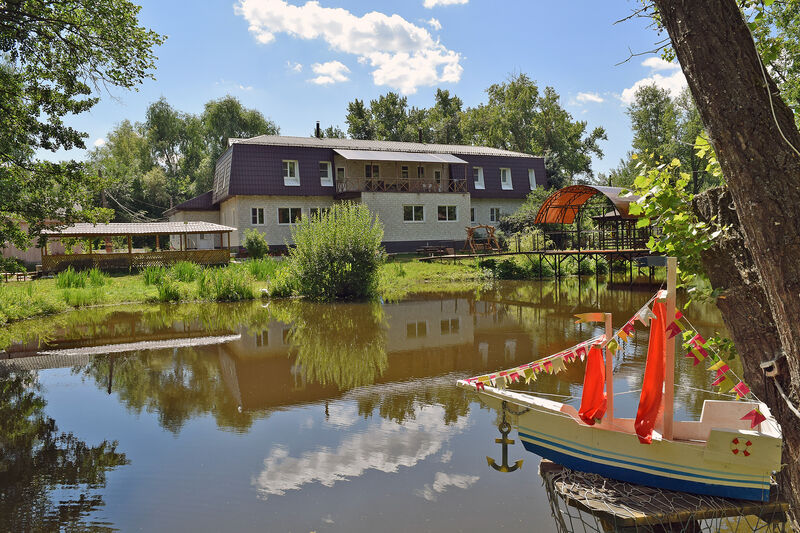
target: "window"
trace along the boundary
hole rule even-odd
[[[298,169],[298,162],[295,160],[283,160],[283,168],[284,186],[299,186],[300,184]]]
[[[460,322],[459,318],[452,318],[450,319],[441,320],[440,325],[442,335],[455,334],[459,332],[460,326]]]
[[[509,168],[500,168],[500,173],[501,189],[505,190],[509,190],[513,188],[511,180],[511,172]]]
[[[490,217],[489,217],[491,222],[499,222],[501,216],[500,209],[501,208],[492,207],[494,208],[490,208]]]
[[[265,346],[269,344],[269,334],[267,329],[263,331],[255,334],[254,339],[255,337],[255,346],[260,347]]]
[[[536,181],[535,170],[533,169],[528,169],[529,185],[531,190],[532,190],[536,189],[537,185]]]
[[[476,219],[475,207],[471,207],[470,210],[470,222],[474,223]]]
[[[264,225],[264,208],[251,208],[251,225]]]
[[[337,167],[336,172],[336,176],[337,180],[341,180],[345,178],[345,168],[341,167]]]
[[[403,207],[403,220],[406,222],[424,222],[424,209],[422,205],[407,205]]]
[[[477,189],[485,189],[484,181],[483,168],[479,167],[473,167],[473,175],[474,187]]]
[[[457,221],[457,210],[456,206],[452,205],[441,205],[437,207],[438,215],[438,221]]]
[[[434,179],[437,184],[440,184],[441,182],[441,170],[434,170]]]
[[[407,323],[407,338],[427,337],[427,323],[424,321],[418,321],[416,322],[411,322]]]
[[[365,168],[365,177],[368,178],[379,178],[379,165],[366,165]]]
[[[313,207],[309,209],[310,216],[312,217],[327,213],[330,209],[330,208],[325,207],[319,208],[321,207]]]
[[[301,218],[301,208],[297,207],[298,208],[278,208],[278,224],[295,224],[299,222]]]
[[[333,180],[331,170],[331,163],[324,161],[319,163],[320,181],[321,186],[333,186]]]
[[[404,179],[409,179],[409,167],[407,166],[401,166],[401,178]]]
[[[422,166],[418,166],[417,170],[418,172],[418,178],[420,179],[424,179],[425,175],[425,168]]]

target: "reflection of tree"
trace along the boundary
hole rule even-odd
[[[102,498],[96,491],[104,487],[106,472],[120,465],[128,464],[125,455],[116,451],[117,442],[104,441],[96,447],[89,446],[71,434],[59,433],[54,420],[44,415],[45,402],[37,393],[39,389],[30,373],[12,373],[0,367],[0,531],[102,530],[107,528],[85,522],[86,517],[104,505]],[[53,491],[61,491],[57,502],[53,497]]]
[[[274,302],[271,311],[278,320],[292,324],[288,340],[292,349],[296,354],[296,364],[306,381],[319,383],[323,385],[334,384],[341,390],[372,384],[381,376],[387,367],[386,325],[382,307],[376,303],[367,304],[359,303],[314,304],[306,302]]]
[[[400,423],[414,419],[420,405],[439,405],[445,410],[444,423],[448,425],[457,422],[459,418],[468,415],[470,402],[474,397],[463,390],[451,385],[427,387],[423,385],[408,389],[401,392],[395,391],[385,394],[378,392],[366,394],[357,398],[358,410],[359,414],[365,418],[372,416],[376,409],[380,417]]]
[[[127,355],[95,356],[86,367],[78,369],[81,373],[94,379],[99,388],[106,390],[111,378],[111,389],[128,409],[137,413],[144,411],[157,413],[160,425],[176,435],[188,420],[194,417],[212,413],[220,426],[238,429],[248,428],[252,423],[253,415],[249,413],[240,413],[236,402],[226,390],[220,371],[219,361],[216,354],[189,348],[183,348],[178,350],[157,350],[138,352]]]

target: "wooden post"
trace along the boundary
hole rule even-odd
[[[605,355],[606,392],[607,400],[607,405],[604,423],[613,428],[614,416],[614,397],[613,374],[613,355],[608,349],[604,347]],[[605,323],[606,346],[613,336],[612,313],[604,313]]]
[[[132,239],[131,235],[127,235],[128,253],[128,254],[132,254]]]
[[[666,343],[665,362],[664,401],[663,432],[663,437],[668,440],[673,439],[674,405],[674,383],[675,361],[675,347],[677,340],[682,337],[679,335],[671,339],[667,339]],[[676,282],[677,258],[673,257],[667,257],[667,276],[666,325],[671,324],[675,317],[676,299]]]
[[[155,235],[156,241],[156,252],[159,252],[160,250],[159,235],[157,234]]]

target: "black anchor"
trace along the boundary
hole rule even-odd
[[[512,439],[508,439],[508,435],[512,429],[506,418],[506,408],[507,404],[504,400],[502,403],[502,420],[498,428],[501,434],[502,438],[496,438],[495,442],[502,445],[502,464],[498,465],[490,456],[486,457],[488,465],[499,472],[512,472],[521,468],[524,460],[518,460],[512,467],[508,463],[508,445],[516,442]]]

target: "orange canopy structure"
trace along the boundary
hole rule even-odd
[[[581,185],[574,185],[560,189],[549,196],[542,204],[534,223],[552,223],[571,224],[582,207],[595,195],[602,194],[610,201],[620,218],[627,219],[636,219],[637,217],[629,214],[628,208],[630,203],[637,201],[639,197],[634,195],[622,196],[623,188],[613,187]]]

